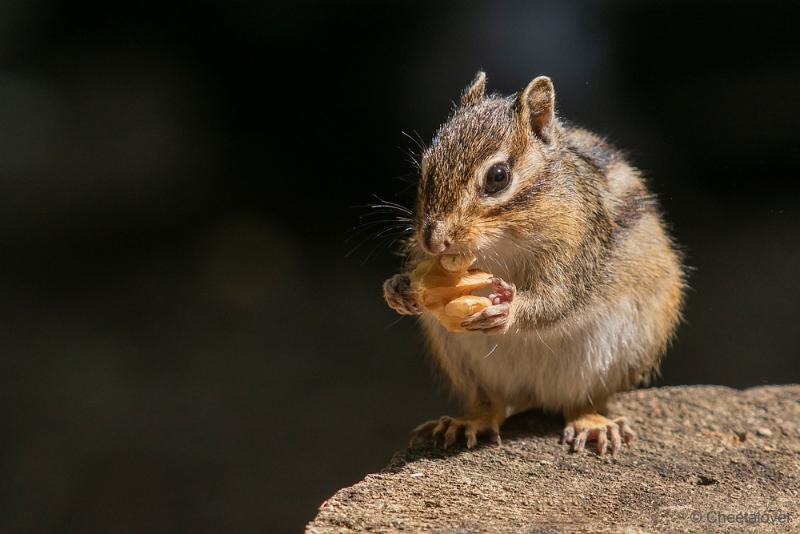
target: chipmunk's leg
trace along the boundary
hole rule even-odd
[[[433,440],[434,445],[439,444],[445,449],[454,444],[463,433],[468,448],[473,448],[477,443],[478,435],[485,435],[493,442],[500,445],[501,441],[499,431],[501,425],[505,419],[505,409],[502,405],[488,401],[480,401],[475,403],[465,416],[457,417],[443,416],[438,419],[425,422],[414,429],[411,436],[409,447],[414,447],[420,442],[426,440]]]
[[[594,408],[584,410],[567,410],[564,414],[566,422],[562,437],[561,442],[568,444],[573,452],[583,451],[587,442],[595,442],[596,446],[595,451],[602,456],[609,448],[613,455],[620,449],[623,442],[627,444],[633,439],[634,434],[625,418],[621,417],[612,420],[600,414]]]

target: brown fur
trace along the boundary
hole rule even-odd
[[[564,401],[565,412],[582,413],[601,406],[616,391],[633,386],[654,373],[679,320],[685,284],[680,257],[667,232],[656,201],[638,171],[627,163],[623,155],[594,134],[562,123],[556,117],[552,82],[543,76],[532,81],[526,89],[513,97],[485,96],[485,77],[481,72],[464,92],[460,105],[435,135],[432,143],[423,154],[416,212],[417,238],[408,242],[410,262],[426,256],[431,243],[452,243],[455,251],[469,250],[489,264],[494,261],[504,278],[516,284],[517,294],[510,309],[506,336],[562,331],[571,332],[606,304],[611,315],[620,301],[639,308],[644,325],[641,349],[626,356],[620,377],[610,384],[603,376],[584,402]],[[457,392],[470,404],[492,402],[536,404],[536,391],[517,399],[496,399],[467,360],[458,360],[448,353],[448,343],[433,324],[425,324],[436,358]],[[482,178],[493,157],[508,163],[513,177],[509,191],[491,199],[482,193]]]
[[[638,171],[626,164],[622,155],[604,141],[588,131],[555,122],[551,142],[546,144],[524,132],[519,132],[519,97],[505,98],[491,95],[476,103],[474,94],[470,105],[459,107],[436,134],[432,144],[423,154],[417,208],[418,226],[431,219],[443,220],[455,242],[479,238],[480,231],[494,232],[499,229],[527,240],[530,249],[526,251],[537,256],[536,268],[529,279],[513,280],[521,290],[537,286],[549,295],[541,310],[528,310],[533,324],[562,317],[610,281],[615,286],[639,282],[649,270],[627,273],[623,259],[613,253],[626,248],[626,242],[637,238],[647,242],[660,241],[658,251],[664,264],[661,274],[669,268],[677,286],[682,289],[683,279],[678,256],[665,232],[654,196],[649,193]],[[477,201],[463,203],[464,194],[476,189],[474,171],[481,162],[505,147],[514,166],[529,175],[524,186],[508,201],[490,208],[482,207]],[[632,231],[647,213],[658,220],[649,232]],[[539,156],[541,161],[531,161],[531,155]],[[658,262],[653,259],[638,267]]]

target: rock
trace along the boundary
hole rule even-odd
[[[764,437],[768,437],[772,436],[772,432],[769,428],[761,427],[763,428],[758,428],[756,432],[757,434],[758,435]]]
[[[399,451],[384,470],[340,491],[325,502],[305,532],[314,534],[362,532],[631,532],[652,533],[668,531],[704,532],[714,530],[796,531],[800,527],[800,436],[795,431],[771,442],[743,438],[742,428],[779,428],[782,421],[800,421],[800,385],[758,387],[743,391],[717,386],[675,387],[639,390],[618,395],[609,408],[612,415],[626,415],[638,433],[635,441],[615,457],[568,453],[558,440],[562,424],[559,418],[533,413],[517,415],[503,426],[503,446],[484,444],[473,450],[462,448],[445,451],[429,448]]]

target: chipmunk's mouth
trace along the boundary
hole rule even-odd
[[[473,254],[480,238],[464,224],[443,219],[425,217],[417,228],[417,237],[419,245],[428,254],[436,256],[446,254]]]
[[[475,255],[475,248],[474,243],[451,239],[447,237],[438,241],[432,241],[428,238],[422,237],[419,242],[423,250],[428,254],[432,256],[451,255]]]
[[[457,244],[452,244],[443,252],[436,255],[459,255],[464,256],[475,255],[475,251],[473,247],[467,245],[456,243]]]

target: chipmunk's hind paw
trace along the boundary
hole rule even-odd
[[[582,452],[586,447],[587,442],[594,443],[596,452],[601,455],[610,450],[612,455],[620,450],[623,442],[627,444],[631,442],[635,435],[627,421],[623,416],[612,420],[596,413],[592,413],[575,418],[569,421],[565,427],[560,441],[569,445],[572,452]]]
[[[446,449],[455,443],[463,433],[467,448],[475,448],[479,436],[486,435],[492,443],[501,444],[498,425],[484,419],[467,417],[456,418],[448,416],[443,416],[437,420],[428,421],[415,428],[412,432],[409,447],[412,448],[425,441],[432,441],[434,445],[438,445]]]

